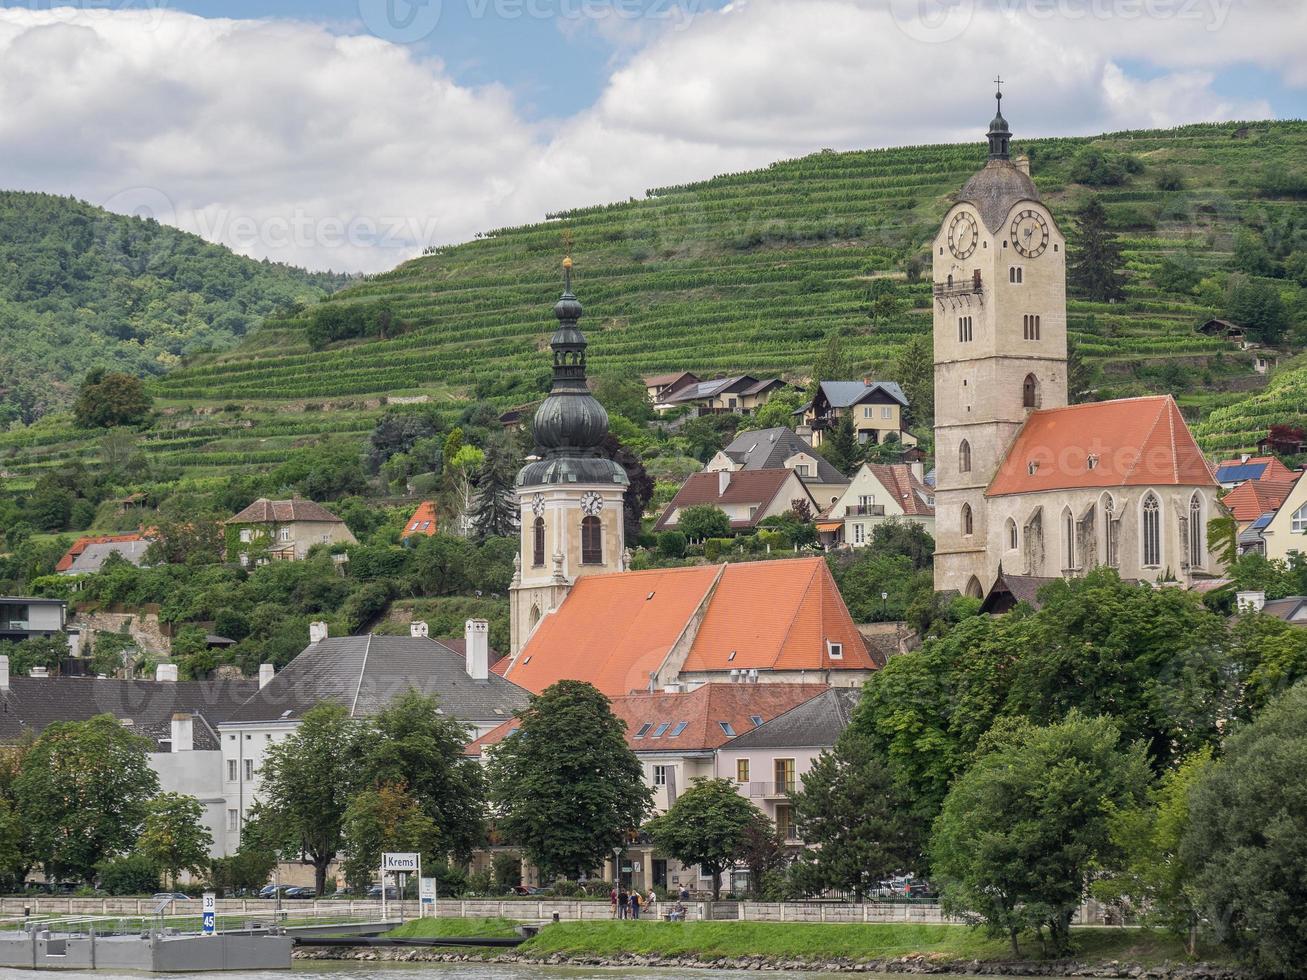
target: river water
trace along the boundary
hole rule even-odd
[[[762,976],[824,980],[838,975],[824,972],[795,972],[717,971],[682,969],[647,969],[539,966],[523,964],[425,963],[364,963],[343,961],[342,962],[297,963],[289,974],[284,971],[255,971],[222,973],[168,974],[170,980],[258,980],[617,980],[628,976],[649,980],[740,980]],[[60,972],[56,975],[63,980],[103,980],[116,975],[108,972]],[[34,976],[28,971],[7,971],[0,968],[0,978],[18,978]],[[864,980],[888,980],[881,974],[857,974]],[[120,974],[125,978],[142,978],[143,974]],[[837,974],[846,980],[849,974]]]

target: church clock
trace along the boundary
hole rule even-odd
[[[949,247],[953,256],[961,261],[970,257],[975,250],[978,240],[978,229],[974,218],[966,211],[958,213],[950,224],[948,238]]]
[[[1038,257],[1047,247],[1050,236],[1048,223],[1039,212],[1028,209],[1020,212],[1013,221],[1011,228],[1011,236],[1014,247],[1021,255],[1030,258]]]
[[[601,511],[603,507],[603,499],[601,495],[594,491],[588,491],[581,498],[580,502],[583,513],[589,516],[597,516]]]

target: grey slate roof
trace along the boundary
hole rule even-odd
[[[891,381],[825,381],[820,383],[820,387],[830,405],[834,408],[846,408],[857,403],[865,396],[877,390],[883,391],[904,407],[908,407],[908,401],[899,384]]]
[[[117,554],[133,565],[140,567],[143,563],[145,554],[151,542],[144,540],[89,544],[73,561],[64,574],[77,574],[99,572],[110,555]]]
[[[970,178],[959,194],[958,200],[972,203],[979,211],[982,219],[991,233],[997,233],[1004,224],[1013,206],[1022,201],[1040,201],[1039,193],[1032,179],[1009,159],[990,159],[984,168]]]
[[[169,682],[72,677],[35,678],[15,676],[10,679],[10,691],[0,695],[0,742],[10,742],[29,731],[39,733],[51,724],[64,721],[83,721],[105,712],[124,722],[131,721],[131,730],[155,740],[155,750],[167,751],[166,743],[171,739],[171,720],[173,713],[190,713],[198,716],[193,730],[195,750],[215,750],[219,748],[215,729],[258,689],[258,680],[222,680]]]
[[[330,701],[344,706],[354,718],[374,715],[411,688],[437,697],[444,712],[463,722],[500,723],[527,706],[529,692],[492,672],[485,681],[474,680],[466,673],[464,656],[432,638],[370,634],[359,636],[332,637],[310,645],[228,719],[235,724],[297,720],[319,703]]]
[[[746,733],[738,736],[729,743],[729,749],[827,748],[833,746],[848,724],[862,693],[859,688],[832,688]]]
[[[723,451],[744,470],[773,469],[783,469],[785,460],[800,452],[804,452],[817,459],[817,475],[808,479],[820,483],[848,483],[847,479],[789,427],[776,427],[765,429],[748,431],[738,434]]]
[[[230,525],[272,523],[292,523],[297,521],[343,523],[342,519],[315,502],[299,498],[272,501],[266,498],[258,498],[247,507],[229,519],[225,523]]]

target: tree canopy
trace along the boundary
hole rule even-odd
[[[699,865],[711,874],[714,901],[720,896],[722,873],[742,858],[750,842],[750,834],[761,825],[770,826],[770,821],[752,802],[740,795],[734,783],[727,779],[698,779],[677,797],[667,812],[649,821],[645,828],[659,849],[686,865]]]

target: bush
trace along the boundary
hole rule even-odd
[[[684,556],[687,545],[687,539],[685,534],[677,530],[662,532],[658,537],[658,550],[661,557],[677,559]]]
[[[152,861],[141,855],[129,855],[102,861],[96,868],[101,888],[112,896],[124,895],[151,894],[159,890],[159,870]]]
[[[1069,176],[1072,181],[1093,187],[1116,186],[1124,183],[1130,175],[1140,173],[1144,166],[1135,156],[1108,151],[1097,147],[1088,146],[1076,153],[1071,162]]]
[[[729,535],[731,530],[729,518],[724,511],[710,504],[701,504],[682,509],[678,516],[677,527],[689,540],[700,540],[714,537],[719,538]]]

